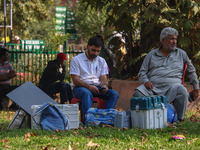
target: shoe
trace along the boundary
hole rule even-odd
[[[179,119],[178,118],[179,122],[184,122],[184,119]]]

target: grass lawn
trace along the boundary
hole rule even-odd
[[[28,149],[37,150],[102,150],[135,150],[142,149],[140,150],[152,149],[154,150],[161,149],[186,150],[184,149],[200,150],[200,110],[197,111],[187,112],[185,121],[181,123],[172,124],[162,129],[140,129],[136,128],[126,129],[127,128],[121,129],[115,128],[111,126],[95,127],[85,127],[80,125],[79,129],[67,131],[55,132],[40,130],[23,129],[7,130],[7,127],[11,120],[14,114],[14,111],[0,111],[0,149],[3,150],[19,149],[20,150]],[[177,140],[171,140],[170,136],[177,135],[178,134],[184,135],[187,139]]]

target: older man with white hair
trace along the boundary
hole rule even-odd
[[[184,63],[187,63],[187,69],[188,75],[190,82],[193,86],[194,90],[189,93],[193,97],[193,101],[197,99],[199,94],[199,83],[195,68],[189,59],[186,52],[181,49],[176,47],[177,43],[177,39],[178,33],[176,29],[170,27],[166,27],[161,31],[160,38],[160,42],[162,43],[161,47],[160,47],[149,52],[146,56],[141,67],[138,75],[139,79],[143,84],[135,90],[134,97],[144,96],[159,95],[166,95],[168,103],[173,103],[176,110],[179,121],[184,121],[185,112],[187,107],[189,95],[186,88],[182,84],[182,80],[184,65]]]

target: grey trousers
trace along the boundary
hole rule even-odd
[[[179,120],[183,120],[184,118],[188,103],[188,101],[189,93],[188,93],[186,88],[184,86],[179,84],[176,84],[172,86],[167,92],[162,95],[165,95],[167,99],[168,104],[169,103],[172,103],[174,106],[177,112],[177,115]],[[140,91],[136,89],[134,95],[133,93],[133,97],[147,96],[151,96],[156,94],[152,92],[152,94],[146,95],[145,95]]]

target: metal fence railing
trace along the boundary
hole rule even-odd
[[[38,85],[40,77],[41,77],[42,73],[48,62],[48,61],[56,59],[56,55],[60,52],[57,49],[49,45],[50,46],[45,46],[45,48],[41,48],[36,50],[32,49],[25,50],[21,49],[22,45],[18,44],[6,44],[8,51],[9,49],[10,57],[10,62],[15,70],[17,74],[17,77],[12,80],[12,84],[15,85],[20,85],[26,82],[26,81],[30,81],[36,85]],[[64,49],[63,48],[63,53],[65,53],[67,58],[68,58],[66,62],[66,71],[67,73],[65,79],[66,81],[71,82],[69,74],[69,70],[70,64],[72,58],[80,53],[84,52],[85,47],[81,45],[71,45]]]

